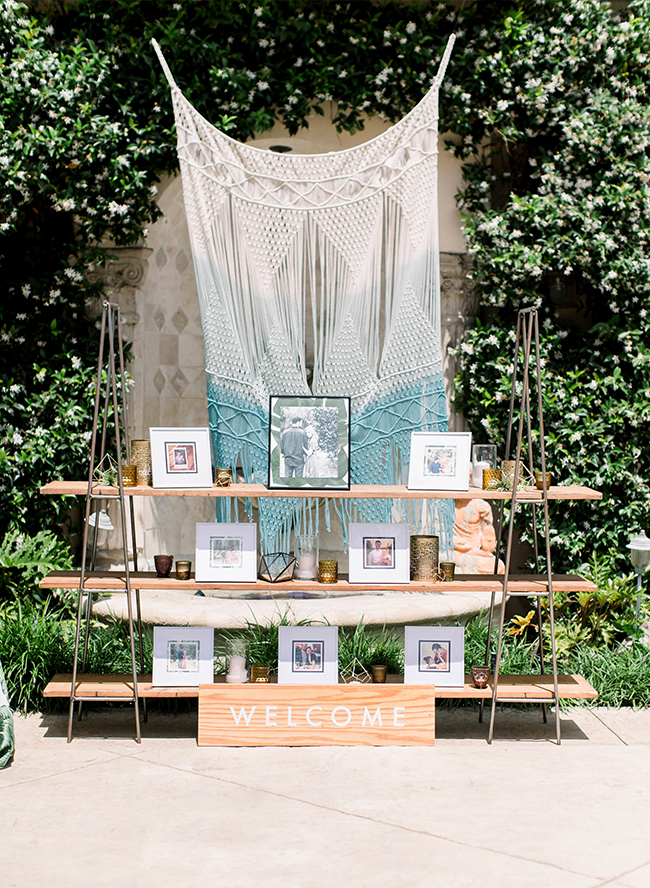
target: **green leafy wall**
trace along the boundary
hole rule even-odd
[[[607,499],[601,506],[573,506],[554,516],[556,549],[563,566],[575,565],[593,548],[620,551],[629,529],[647,525],[648,435],[648,109],[649,7],[643,0],[616,14],[596,0],[482,2],[458,14],[447,4],[349,3],[262,0],[258,3],[151,0],[81,0],[74,4],[36,4],[29,9],[10,0],[0,0],[0,370],[0,532],[13,523],[31,533],[62,518],[67,504],[37,496],[43,480],[85,476],[97,331],[83,311],[87,298],[98,295],[84,273],[105,256],[97,243],[136,244],[158,212],[155,201],[156,178],[176,167],[170,94],[149,42],[158,39],[180,88],[209,120],[241,140],[271,127],[278,118],[295,134],[326,101],[338,102],[337,127],[361,129],[365,113],[396,121],[425,93],[451,30],[459,35],[441,99],[441,128],[460,135],[466,187],[461,199],[482,318],[462,346],[458,396],[476,439],[502,442],[513,322],[518,306],[538,304],[542,313],[549,454],[559,479],[601,486]],[[551,299],[559,291],[576,296],[570,319]]]

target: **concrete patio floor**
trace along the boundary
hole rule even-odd
[[[539,709],[507,710],[498,714],[494,744],[488,746],[474,710],[438,708],[434,748],[199,748],[196,744],[196,712],[150,714],[141,746],[132,741],[133,715],[129,708],[97,709],[75,725],[75,740],[66,744],[66,714],[16,717],[17,750],[14,764],[0,773],[1,888],[104,888],[173,888],[320,888],[324,886],[363,888],[498,886],[502,888],[597,888],[650,888],[650,711],[573,708],[562,715],[563,743],[556,747],[552,720],[543,726]]]

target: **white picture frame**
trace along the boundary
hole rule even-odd
[[[154,626],[152,686],[197,686],[201,684],[210,684],[214,682],[214,627],[184,627]]]
[[[334,626],[279,626],[278,631],[278,684],[317,684],[334,685],[338,684],[338,627]]]
[[[153,486],[157,489],[201,488],[211,488],[213,483],[210,432],[208,428],[181,428],[151,427],[150,434]]]
[[[349,583],[409,584],[410,578],[409,525],[405,523],[350,523],[349,528]]]
[[[438,626],[414,626],[405,628],[405,651],[404,684],[431,684],[441,687],[453,687],[462,688],[465,682],[464,659],[464,627]]]
[[[472,436],[470,432],[442,432],[414,431],[411,435],[411,446],[407,489],[420,490],[465,491],[469,490],[470,457]]]
[[[211,522],[196,524],[195,580],[202,583],[217,582],[239,583],[244,582],[257,582],[257,523],[227,523]]]

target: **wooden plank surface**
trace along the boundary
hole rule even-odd
[[[351,584],[343,575],[336,584],[322,584],[315,582],[294,580],[273,584],[260,580],[248,583],[216,583],[196,582],[193,573],[190,581],[179,581],[174,577],[160,578],[153,572],[133,572],[129,575],[132,589],[152,590],[223,591],[251,591],[282,595],[293,592],[311,592],[324,595],[329,591],[356,593],[364,592],[401,591],[433,591],[443,593],[500,591],[503,587],[502,579],[495,575],[459,575],[451,582],[412,581],[407,584],[388,583],[384,584],[357,583]],[[95,571],[86,575],[85,589],[91,591],[125,591],[126,586],[123,573],[118,571]],[[547,581],[544,575],[517,574],[510,577],[508,587],[511,592],[544,592],[547,588]],[[77,589],[79,585],[80,571],[54,571],[40,581],[39,586],[44,589]],[[555,591],[595,591],[595,584],[576,575],[553,575],[553,583]]]
[[[418,746],[433,745],[435,740],[435,700],[433,687],[409,686],[397,684],[375,685],[245,685],[201,685],[199,689],[198,746],[316,746],[327,745]]]
[[[499,698],[509,697],[521,700],[547,700],[553,698],[553,686],[552,675],[511,675],[503,674],[499,680]],[[88,698],[117,697],[132,698],[132,679],[130,675],[78,675],[77,694]],[[138,679],[138,696],[154,698],[177,697],[193,698],[199,695],[199,687],[152,687],[150,675],[140,675]],[[597,692],[581,675],[559,675],[558,682],[560,697],[564,699],[597,699]],[[463,688],[435,687],[435,697],[453,699],[492,699],[492,680],[486,689],[475,688],[470,675],[466,675]],[[45,688],[44,697],[69,698],[72,674],[56,674]],[[372,685],[379,690],[390,685],[403,685],[403,675],[389,675],[387,685]],[[223,676],[216,676],[214,688],[226,688]]]
[[[378,499],[443,499],[466,500],[477,498],[488,500],[511,500],[511,491],[488,491],[477,488],[461,491],[409,490],[405,485],[352,485],[349,491],[330,489],[319,491],[307,489],[275,490],[260,484],[234,484],[229,488],[212,487],[207,488],[157,489],[144,486],[124,488],[125,495],[156,497],[164,496],[207,497],[269,497],[286,496],[303,498],[312,497]],[[567,486],[550,486],[548,494],[550,500],[602,500],[602,493],[583,486]],[[68,495],[85,496],[87,492],[87,481],[52,481],[40,488],[40,493],[46,495]],[[543,492],[531,487],[522,489],[517,493],[520,501],[541,501]],[[117,496],[118,489],[97,484],[93,488],[93,493],[105,496]]]
[[[133,682],[131,674],[96,675],[78,674],[75,695],[89,699],[114,698],[133,699]],[[198,694],[198,687],[161,687],[152,685],[152,675],[143,674],[138,676],[138,696],[149,698],[196,698]],[[43,691],[45,697],[58,698],[62,697],[69,698],[72,674],[56,674]]]

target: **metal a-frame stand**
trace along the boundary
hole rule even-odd
[[[505,458],[510,459],[516,404],[520,408],[514,458],[515,462],[505,558],[505,568],[495,662],[493,669],[493,688],[488,739],[488,743],[492,743],[497,702],[522,702],[521,698],[508,698],[499,695],[499,673],[503,639],[506,602],[509,594],[537,598],[538,638],[541,675],[545,673],[545,664],[542,631],[542,616],[541,599],[548,597],[551,645],[551,659],[553,678],[556,740],[559,746],[561,741],[552,572],[549,527],[548,495],[543,415],[539,318],[537,308],[521,309],[518,314],[513,366],[513,375],[505,453]],[[521,503],[532,508],[535,574],[539,573],[539,552],[536,513],[536,507],[541,504],[543,511],[547,591],[541,592],[517,592],[509,590],[516,507]],[[526,433],[528,466],[532,478],[533,472],[533,426],[531,412],[531,376],[536,388],[538,421],[535,430],[539,437],[539,452],[543,482],[541,501],[521,498],[517,483],[522,462],[522,441]],[[494,591],[491,597],[485,665],[490,666],[491,640],[496,597]],[[500,501],[499,528],[495,562],[496,575],[502,536],[504,501]],[[521,351],[523,359],[522,381],[517,378]],[[547,721],[546,703],[542,703],[543,721]],[[480,721],[484,707],[481,701]],[[521,395],[516,394],[520,385]]]
[[[83,536],[82,555],[68,726],[68,742],[71,742],[75,703],[79,702],[79,718],[81,718],[82,703],[89,698],[77,696],[76,689],[79,666],[79,653],[85,596],[85,625],[81,674],[85,672],[88,650],[93,593],[98,591],[95,585],[92,592],[85,587],[88,574],[95,569],[100,500],[115,500],[118,504],[122,541],[125,585],[128,613],[136,736],[137,743],[141,742],[137,671],[126,520],[126,509],[122,470],[122,456],[123,448],[128,463],[130,456],[120,308],[106,300],[103,305],[91,445]],[[107,454],[108,422],[110,415],[113,419],[117,474],[117,493],[102,492],[94,476]],[[144,661],[139,590],[136,591],[137,624],[139,637],[140,669],[144,672]],[[133,499],[129,497],[130,515],[134,571],[138,571]],[[88,542],[91,510],[96,518],[90,555]],[[125,702],[124,697],[101,697],[101,702]],[[143,699],[144,716],[146,721],[146,707]]]

